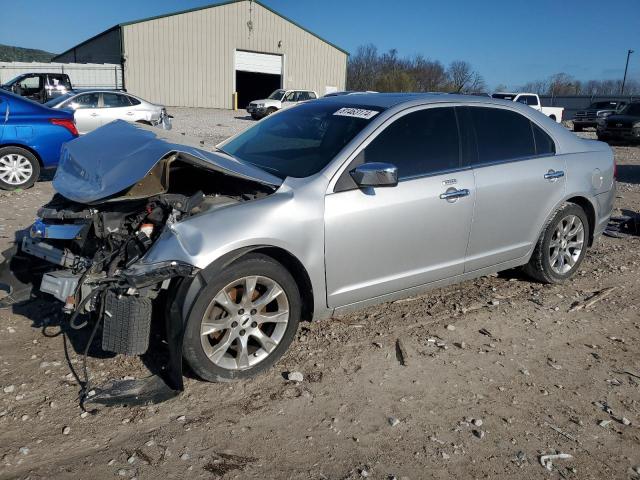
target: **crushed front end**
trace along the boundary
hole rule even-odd
[[[188,218],[265,196],[277,188],[254,176],[231,158],[172,143],[145,128],[115,122],[66,146],[54,182],[57,193],[51,201],[38,210],[35,222],[17,241],[0,266],[0,280],[10,295],[1,301],[0,306],[12,306],[36,294],[59,301],[71,329],[92,328],[90,341],[100,334],[102,350],[127,355],[142,355],[148,350],[152,323],[155,317],[164,317],[171,364],[165,369],[171,379],[165,383],[155,376],[148,381],[116,383],[102,392],[102,403],[141,403],[164,400],[182,388],[181,363],[181,318],[171,318],[172,304],[180,294],[179,287],[199,272],[194,265],[168,257],[152,263],[144,263],[144,257],[173,225]]]

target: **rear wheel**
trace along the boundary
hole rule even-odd
[[[251,254],[232,264],[201,291],[187,321],[183,345],[185,358],[196,374],[207,381],[228,381],[251,377],[271,367],[287,349],[295,336],[301,313],[301,303],[299,291],[291,274],[280,264],[270,257],[259,254]]]
[[[588,219],[583,209],[578,205],[571,203],[566,203],[560,208],[549,222],[540,237],[530,261],[523,269],[527,274],[535,279],[545,283],[560,283],[574,276],[585,256],[588,244],[589,226]]]
[[[40,166],[36,157],[29,151],[19,147],[5,147],[0,149],[0,188],[7,190],[14,190],[20,188],[29,188],[36,182],[39,177],[40,171]]]

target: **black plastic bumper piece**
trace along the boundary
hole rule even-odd
[[[17,244],[0,254],[0,298],[0,308],[7,308],[30,299],[33,289],[33,278],[31,266],[32,262],[30,257],[24,255],[19,253]]]
[[[130,406],[160,403],[175,397],[181,393],[181,390],[172,389],[159,375],[153,375],[144,379],[124,380],[120,380],[109,383],[102,387],[95,389],[95,394],[88,397],[84,402],[86,404],[95,403],[107,406],[126,405]]]

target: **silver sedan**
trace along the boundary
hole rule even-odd
[[[50,261],[54,256],[74,266],[46,274],[39,287],[69,305],[90,305],[98,316],[106,310],[91,299],[102,298],[111,314],[106,318],[103,344],[120,353],[140,353],[147,349],[151,304],[169,299],[169,342],[180,366],[182,355],[197,374],[210,382],[247,378],[272,365],[290,346],[300,321],[318,319],[519,266],[534,280],[552,284],[570,279],[608,223],[615,196],[615,165],[611,149],[604,143],[582,139],[526,105],[483,97],[417,94],[362,94],[331,97],[295,106],[267,118],[208,152],[166,132],[135,132],[141,128],[117,122],[66,145],[54,184],[62,199],[46,207],[22,246],[23,252]],[[47,238],[68,239],[64,252],[47,243]],[[69,291],[85,295],[70,302]],[[79,211],[79,204],[86,204],[89,215]],[[66,218],[83,218],[61,226]]]
[[[68,109],[74,111],[74,116],[78,132],[82,135],[113,121],[118,119],[150,125],[161,125],[167,129],[171,129],[171,121],[164,106],[154,104],[128,93],[112,91],[88,90],[80,92],[72,92],[54,99],[45,104],[51,108]]]

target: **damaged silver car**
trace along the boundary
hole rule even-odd
[[[613,154],[606,144],[578,138],[538,112],[513,102],[466,96],[365,94],[356,96],[327,98],[295,107],[268,118],[218,146],[214,152],[184,142],[186,138],[117,121],[66,145],[54,182],[57,195],[38,212],[37,219],[6,262],[11,268],[0,275],[13,291],[5,304],[21,301],[36,290],[60,301],[72,327],[101,326],[103,350],[133,355],[146,352],[154,311],[164,314],[170,357],[167,382],[175,392],[182,387],[182,358],[203,380],[220,381],[247,378],[273,365],[291,344],[300,321],[320,318],[521,265],[530,276],[542,282],[561,282],[574,275],[589,248],[607,226],[615,195]],[[137,399],[149,386],[137,384],[106,389],[108,400],[134,392]]]

